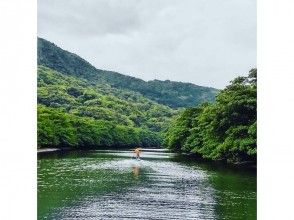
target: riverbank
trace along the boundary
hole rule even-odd
[[[43,148],[41,149],[37,149],[37,153],[39,154],[44,153],[54,152],[59,151],[62,149],[54,148]]]
[[[62,148],[40,148],[38,149],[37,150],[37,155],[44,155],[54,153],[58,153],[70,151],[90,151],[88,152],[95,150],[93,151],[98,151],[102,149],[80,149]],[[159,152],[166,153],[171,152],[167,149],[163,148],[160,149],[156,148],[145,148],[141,150],[144,152]],[[106,149],[113,150],[131,150],[128,148],[121,148],[113,147],[109,147]],[[103,150],[105,150],[104,148]]]
[[[227,161],[223,160],[216,160],[206,159],[202,157],[199,155],[192,153],[176,153],[178,158],[182,160],[197,162],[202,163],[207,163],[217,166],[215,167],[220,166],[229,168],[242,169],[252,169],[256,170],[257,167],[256,162],[251,161],[247,161],[236,163],[228,163]],[[87,151],[89,152],[95,150],[93,151],[98,151],[102,150],[105,151],[105,149],[81,149],[61,148],[41,148],[37,149],[37,154],[40,155],[45,155],[55,153],[61,153],[71,151],[79,151],[83,152]],[[144,148],[143,147],[142,152],[149,152],[168,153],[175,153],[168,149],[164,148]],[[112,150],[130,150],[130,148],[126,148],[108,147],[107,149],[111,151]]]
[[[53,153],[62,152],[72,150],[69,148],[61,148],[63,149],[59,148],[40,148],[38,149],[37,150],[37,155],[41,155]]]
[[[236,169],[245,169],[256,170],[257,168],[257,163],[254,161],[233,162],[228,162],[225,160],[215,160],[204,158],[200,155],[193,153],[178,153],[178,157],[182,158],[180,159],[185,159],[189,161],[197,162],[202,163],[207,163],[213,165],[217,167],[219,166]]]

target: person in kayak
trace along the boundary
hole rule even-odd
[[[136,159],[140,159],[141,148],[137,147],[138,148],[135,148],[134,152],[136,156]]]

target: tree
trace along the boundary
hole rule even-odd
[[[257,150],[256,141],[256,119],[257,97],[257,69],[251,69],[247,77],[238,77],[232,81],[226,88],[220,91],[216,98],[215,104],[205,104],[192,109],[187,109],[181,113],[181,115],[173,121],[165,136],[165,146],[175,151],[186,152],[191,152],[199,154],[203,157],[216,160],[223,159],[229,162],[256,161],[256,154]]]

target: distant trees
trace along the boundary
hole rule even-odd
[[[44,66],[38,66],[38,147],[45,147],[95,148],[111,146],[119,147],[139,145],[145,147],[159,147],[162,143],[162,131],[168,127],[170,116],[175,115],[176,111],[145,98],[140,94],[120,89],[112,88],[108,85],[91,83],[81,79],[64,75]]]
[[[165,146],[175,151],[184,152],[191,152],[202,156],[202,157],[216,160],[221,159],[230,162],[256,161],[257,146],[256,143],[256,134],[257,130],[256,126],[257,90],[257,69],[251,69],[247,77],[237,77],[224,89],[217,95],[215,103],[211,104],[203,104],[197,107],[185,109],[172,123],[165,136],[164,142]]]
[[[118,125],[114,123],[101,120],[96,120],[92,118],[80,117],[66,112],[61,109],[48,107],[42,105],[38,105],[38,145],[41,147],[53,147],[51,146],[62,148],[66,147],[84,149],[104,147],[128,147],[132,146],[155,147],[159,147],[161,143],[161,138],[158,133],[157,133],[139,128],[130,127],[122,125]]]

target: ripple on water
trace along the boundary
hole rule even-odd
[[[42,216],[47,219],[220,219],[227,219],[228,215],[235,219],[243,219],[251,211],[245,207],[248,200],[255,200],[256,192],[251,188],[246,189],[246,183],[250,182],[250,178],[240,178],[233,175],[226,179],[226,172],[223,177],[218,173],[196,166],[189,166],[169,160],[172,154],[161,152],[143,152],[143,159],[139,161],[132,159],[130,151],[101,151],[82,157],[45,160],[38,164],[38,188],[41,192],[40,197],[45,205],[54,193],[59,203],[51,209],[45,210]],[[221,206],[223,214],[218,211]],[[233,209],[239,206],[243,209]],[[238,210],[245,210],[242,214]],[[102,188],[101,193],[96,192]],[[212,176],[214,181],[211,181]]]
[[[118,192],[111,192],[101,196],[88,197],[76,205],[56,210],[51,218],[62,219],[161,219],[215,219],[214,208],[215,204],[213,190],[208,183],[206,173],[199,169],[194,169],[169,161],[144,160],[122,159],[116,158],[110,161],[93,161],[81,167],[73,167],[77,170],[88,170],[92,171],[99,170],[114,170],[120,172],[130,172],[135,165],[144,175],[147,180],[140,184],[123,189]]]

